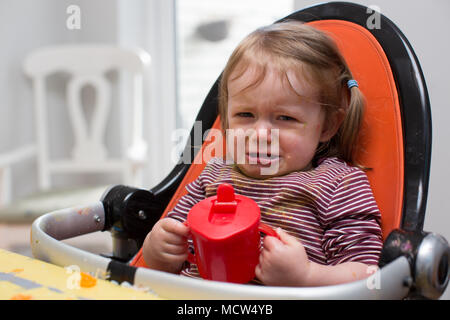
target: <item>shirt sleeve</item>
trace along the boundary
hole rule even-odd
[[[328,265],[336,265],[342,263],[351,261],[364,263],[370,265],[377,265],[383,244],[380,224],[381,216],[366,175],[362,170],[355,168],[356,169],[343,176],[333,194],[329,203],[328,209],[325,214],[325,230],[323,240],[323,248],[326,255]]]

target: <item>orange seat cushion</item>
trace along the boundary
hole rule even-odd
[[[384,240],[393,229],[400,227],[403,201],[404,169],[404,161],[402,124],[399,101],[396,87],[389,62],[382,48],[372,34],[366,29],[354,23],[338,20],[323,20],[309,23],[315,27],[326,32],[334,39],[346,60],[366,99],[367,104],[356,158],[358,162],[373,169],[367,173],[376,200],[382,215],[382,229]]]

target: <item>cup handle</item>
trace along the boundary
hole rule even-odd
[[[192,264],[196,264],[196,259],[195,254],[192,254],[189,250],[188,248],[188,254],[187,261]],[[182,223],[186,226],[188,226],[188,224],[187,220]],[[188,237],[191,239],[192,239],[192,237]]]
[[[273,236],[279,239],[280,239],[279,235],[276,232],[272,227],[268,225],[261,222],[260,221],[259,230],[259,231],[269,236]]]

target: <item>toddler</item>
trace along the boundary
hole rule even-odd
[[[380,214],[365,173],[353,159],[355,145],[363,113],[364,99],[346,63],[331,38],[323,32],[300,22],[288,21],[260,28],[245,38],[233,52],[221,76],[219,109],[222,128],[228,132],[244,132],[244,148],[238,147],[239,133],[227,138],[228,160],[213,158],[195,181],[186,186],[187,191],[167,217],[158,221],[146,238],[143,248],[143,257],[149,268],[192,276],[198,276],[196,265],[187,263],[189,228],[183,224],[191,207],[201,200],[216,194],[217,187],[224,182],[233,185],[235,192],[249,197],[257,202],[261,210],[261,221],[277,229],[280,239],[268,235],[264,238],[258,266],[255,270],[257,280],[265,285],[288,286],[313,286],[337,284],[362,279],[368,276],[368,266],[377,264],[382,245]]]

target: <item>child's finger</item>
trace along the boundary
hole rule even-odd
[[[176,245],[169,243],[164,243],[162,250],[167,253],[175,255],[181,255],[187,253],[188,249],[188,246],[186,242],[186,245]]]
[[[264,254],[265,250],[264,250],[260,253],[259,258],[259,262],[258,260],[259,264],[260,266],[263,262],[264,258]]]
[[[263,281],[263,271],[261,265],[262,264],[258,264],[255,269],[255,274],[256,278],[260,280],[261,281]]]
[[[173,254],[164,252],[160,253],[160,254],[163,260],[168,263],[180,263],[186,260],[188,256],[188,254],[187,252],[183,254]]]
[[[163,241],[166,243],[174,245],[183,245],[187,244],[187,237],[181,236],[170,232],[164,231],[164,234]]]
[[[278,238],[271,236],[266,236],[264,239],[263,246],[265,250],[271,251],[273,250],[282,243]]]
[[[163,228],[166,232],[173,233],[177,235],[187,237],[189,234],[189,227],[178,221],[174,219],[170,218],[166,218],[163,224]]]
[[[280,228],[277,228],[276,231],[279,236],[281,241],[285,244],[289,245],[291,244],[295,244],[299,241],[296,238],[288,234],[287,232]]]

